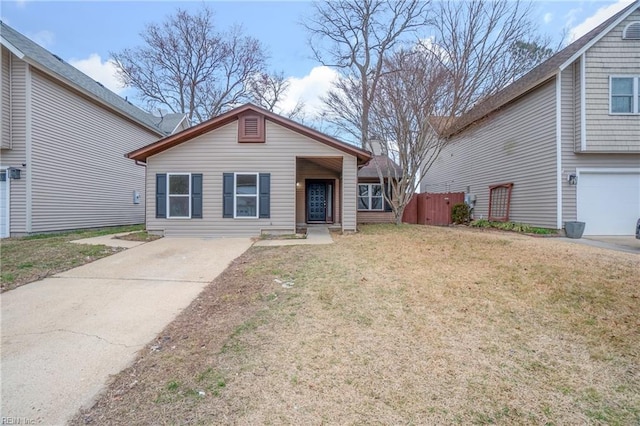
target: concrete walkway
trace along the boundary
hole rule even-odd
[[[262,240],[258,241],[253,245],[258,246],[280,246],[303,245],[316,245],[331,244],[334,242],[331,236],[327,226],[309,226],[307,229],[307,238],[293,239],[271,240]]]
[[[3,294],[1,298],[2,328],[1,363],[1,411],[3,419],[20,419],[21,424],[64,424],[82,407],[90,405],[105,385],[110,375],[117,374],[134,360],[138,351],[143,348],[197,296],[203,288],[225,269],[229,263],[252,245],[249,238],[208,239],[183,238],[165,238],[141,245],[46,279],[23,286]]]

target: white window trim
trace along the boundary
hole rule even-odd
[[[630,26],[631,27],[633,25],[640,24],[640,21],[632,21],[625,26],[623,30],[622,35],[623,40],[639,40],[635,38],[627,38],[627,32]]]
[[[233,189],[234,201],[233,205],[234,211],[234,219],[259,219],[260,210],[259,199],[260,189],[259,185],[260,185],[259,173],[253,172],[234,172],[234,182]],[[241,195],[237,194],[237,175],[252,175],[256,176],[256,192],[255,196],[256,202],[256,216],[237,216],[237,197],[253,197],[253,195],[249,195],[243,194]]]
[[[609,78],[609,115],[624,116],[640,115],[640,75],[610,75]],[[621,113],[612,111],[612,80],[615,78],[633,78],[632,107],[632,112],[627,112]]]
[[[371,208],[372,204],[372,198],[381,198],[379,197],[373,197],[372,194],[373,192],[371,186],[376,185],[381,186],[381,189],[384,193],[384,186],[379,183],[358,183],[358,187],[362,185],[365,185],[369,187],[367,196],[369,203],[369,209],[364,209],[358,208],[358,211],[372,211],[377,212],[384,211],[384,207],[385,203],[384,194],[381,196],[382,200],[382,207],[379,209],[375,209]],[[359,190],[358,192],[357,198],[366,198],[359,195]]]
[[[166,215],[167,219],[191,219],[192,211],[191,212],[192,204],[192,180],[191,173],[176,172],[174,173],[167,173],[166,192]],[[188,207],[189,211],[188,216],[171,216],[170,201],[170,197],[188,197]],[[188,176],[188,180],[189,188],[188,194],[170,194],[170,180],[171,176]]]

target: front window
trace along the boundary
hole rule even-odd
[[[611,77],[610,82],[610,92],[611,96],[610,101],[610,112],[613,114],[636,114],[640,113],[640,77],[633,77]]]
[[[190,174],[168,174],[168,192],[168,218],[190,218],[191,214],[190,208],[191,202]]]
[[[379,211],[383,210],[384,201],[383,198],[382,186],[379,184],[358,184],[358,210],[374,210]]]
[[[258,174],[241,174],[235,174],[235,217],[239,217],[258,218]]]

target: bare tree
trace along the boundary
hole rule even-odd
[[[536,27],[530,19],[531,4],[516,0],[490,0],[456,1],[451,0],[438,2],[429,19],[429,28],[433,31],[434,37],[423,41],[423,47],[428,50],[449,70],[453,88],[452,109],[457,116],[467,111],[480,100],[495,93],[522,75],[554,52],[549,46],[549,42],[539,38]]]
[[[378,89],[371,111],[371,128],[381,144],[385,155],[397,163],[399,170],[388,160],[377,157],[373,159],[381,182],[387,189],[384,194],[385,199],[392,208],[396,223],[401,224],[404,209],[418,188],[419,183],[428,169],[438,156],[445,141],[441,136],[441,130],[453,120],[451,108],[453,94],[448,72],[434,55],[422,49],[398,51],[385,61],[384,68],[385,72],[379,82]]]
[[[289,91],[290,83],[288,79],[284,77],[284,72],[279,72],[271,73],[263,72],[250,77],[247,83],[249,99],[251,102],[268,110],[291,118],[297,118],[303,116],[304,103],[299,99],[291,109],[285,109],[283,102]]]
[[[392,176],[394,168],[388,166],[388,162],[374,158],[381,184],[389,176],[387,184],[393,188],[393,198],[384,195],[392,206],[397,223],[401,221],[404,209],[447,141],[441,136],[446,128],[453,124],[455,118],[463,114],[484,98],[497,92],[555,52],[536,35],[535,28],[529,19],[529,6],[513,0],[476,0],[467,2],[446,1],[437,3],[429,19],[429,27],[436,36],[421,40],[412,51],[397,51],[386,60],[373,104],[371,118],[372,127],[382,140],[390,157],[396,160],[402,172],[402,176]]]
[[[117,65],[119,78],[125,85],[135,88],[150,110],[163,105],[176,113],[186,113],[193,122],[203,121],[216,115],[246,99],[246,88],[244,83],[250,76],[263,71],[266,59],[264,48],[258,40],[244,35],[241,27],[235,26],[225,33],[217,31],[214,25],[213,12],[205,7],[193,14],[180,9],[161,24],[149,24],[141,34],[145,45],[111,54]]]
[[[310,34],[309,43],[317,60],[324,65],[341,69],[347,80],[342,80],[346,86],[337,85],[328,99],[329,108],[339,108],[332,111],[335,124],[356,137],[363,147],[367,147],[369,136],[369,113],[376,94],[376,88],[382,73],[383,58],[401,43],[409,39],[410,35],[425,24],[429,1],[419,0],[327,0],[315,4],[315,14],[303,24]],[[352,96],[353,84],[358,84],[359,96]],[[346,117],[345,112],[351,113]]]

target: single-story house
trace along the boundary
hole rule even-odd
[[[140,223],[144,223],[144,170],[123,156],[129,151],[189,126],[184,114],[173,114],[156,117],[141,110],[56,56],[5,24],[0,22],[1,107],[0,112],[0,237],[15,236],[35,233]]]
[[[263,233],[291,233],[310,224],[326,224],[345,231],[355,231],[357,224],[357,170],[371,160],[370,153],[254,105],[246,104],[181,132],[164,138],[127,154],[130,159],[146,166],[146,226],[148,231],[170,236],[251,236]]]
[[[448,140],[439,157],[429,170],[421,185],[422,192],[465,192],[476,197],[475,218],[504,218],[541,227],[560,229],[569,221],[586,222],[585,235],[632,235],[640,212],[640,2],[636,1],[588,33],[571,44],[495,95],[484,100],[454,122],[446,134]]]

